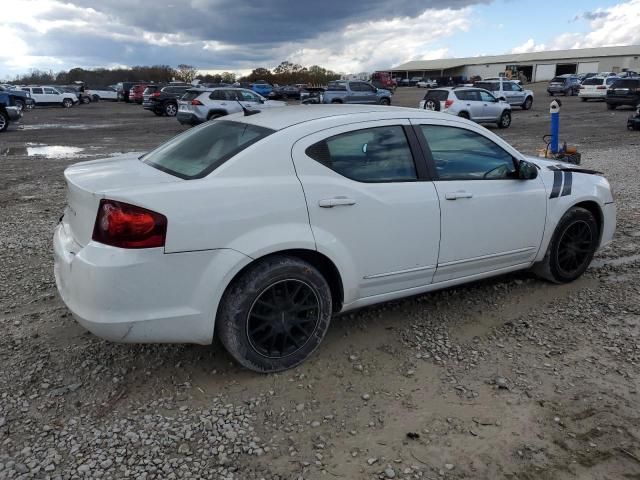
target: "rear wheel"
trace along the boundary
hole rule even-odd
[[[83,96],[81,102],[84,104],[89,104],[91,102],[91,98],[87,96]]]
[[[175,116],[177,113],[177,105],[173,103],[167,103],[164,107],[164,113],[168,116]]]
[[[289,369],[303,362],[315,351],[327,332],[331,318],[332,304],[329,286],[319,271],[310,264],[295,257],[283,256],[273,256],[257,263],[232,282],[222,298],[216,321],[216,330],[223,345],[237,362],[254,371],[268,373]]]
[[[7,114],[3,111],[0,111],[0,132],[4,131],[8,128],[9,122],[9,118]]]
[[[468,113],[466,112],[460,112],[458,115],[459,117],[467,119],[470,119],[470,117]]]
[[[331,101],[331,104],[342,104],[342,101],[335,99]]]
[[[94,102],[98,102],[100,101],[100,97],[97,95],[93,95],[92,97],[92,101]]]
[[[222,116],[224,116],[220,113],[210,112],[207,117],[207,121],[212,120],[213,120]]]
[[[564,214],[557,226],[543,261],[533,267],[534,272],[541,277],[554,283],[567,283],[573,281],[582,275],[589,265],[597,248],[599,240],[599,228],[597,222],[592,213],[582,207],[574,207]]]
[[[389,106],[390,104],[390,99],[388,98],[381,98],[379,102],[380,105]]]
[[[67,98],[63,100],[62,105],[65,108],[70,108],[73,106],[73,102],[71,99]]]
[[[510,126],[511,122],[511,113],[508,111],[504,111],[501,116],[498,122],[498,127],[501,128],[507,128]]]
[[[440,109],[440,105],[438,101],[431,99],[427,99],[425,103],[424,107],[426,110],[439,111]]]

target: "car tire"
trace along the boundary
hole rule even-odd
[[[609,103],[605,104],[607,105],[607,109],[610,110],[615,110],[617,106],[617,105]]]
[[[317,348],[328,330],[332,313],[332,301],[329,285],[320,272],[312,265],[296,257],[273,255],[251,266],[230,284],[222,298],[216,320],[216,333],[231,356],[241,365],[256,372],[267,373],[279,372],[296,366],[306,360]]]
[[[382,98],[379,100],[379,104],[385,106],[389,106],[391,102],[390,103],[390,99],[385,97],[386,98]]]
[[[533,97],[529,96],[524,100],[526,101],[522,104],[522,108],[523,110],[527,110],[531,109],[533,101]]]
[[[176,104],[170,102],[170,103],[165,104],[163,108],[165,114],[170,117],[176,116],[177,112],[178,109]]]
[[[86,104],[92,103],[91,102],[91,98],[87,96],[83,96],[85,97],[82,97],[81,103]]]
[[[583,97],[581,97],[581,101],[584,102],[588,101],[587,100],[587,98]]]
[[[224,116],[220,113],[213,112],[209,113],[207,117],[207,121],[213,120],[215,119]]]
[[[470,117],[468,113],[463,111],[458,114],[459,117],[467,119],[470,119]]]
[[[20,99],[16,99],[15,102],[15,106],[21,111],[23,111],[24,110],[26,105],[24,101]]]
[[[8,115],[4,112],[0,110],[0,132],[6,131],[8,127],[10,122]]]
[[[73,100],[67,98],[63,100],[62,105],[65,108],[69,108],[73,107]]]
[[[543,261],[537,264],[533,268],[534,273],[540,277],[554,283],[567,283],[575,280],[583,274],[590,264],[599,242],[599,226],[593,214],[589,211],[580,207],[573,207],[564,214],[556,227]]]
[[[555,93],[550,92],[548,92],[549,96],[552,96],[553,98],[554,94]]]
[[[331,101],[331,104],[340,104],[344,103],[340,100],[335,99]]]
[[[92,98],[92,102],[98,102],[100,101],[100,97],[97,95],[93,95]]]
[[[432,99],[429,99],[425,101],[424,108],[426,110],[436,111],[440,111],[440,102]]]
[[[504,111],[500,117],[500,118],[497,124],[499,128],[503,129],[505,128],[509,128],[512,119],[511,117],[511,113],[508,111]]]

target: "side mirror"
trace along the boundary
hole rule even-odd
[[[531,180],[537,178],[538,174],[538,168],[534,164],[524,161],[520,161],[518,165],[518,169],[517,173],[518,175],[518,179],[525,180]]]
[[[503,96],[502,96],[497,99],[500,101],[505,102],[506,100],[507,99]]]

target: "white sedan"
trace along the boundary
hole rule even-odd
[[[527,268],[555,283],[571,282],[585,272],[595,252],[613,240],[616,212],[610,183],[598,173],[567,164],[524,156],[495,134],[469,120],[424,110],[358,105],[313,105],[235,114],[193,128],[138,159],[138,155],[75,164],[65,171],[69,202],[54,235],[55,275],[59,294],[79,322],[91,332],[108,340],[124,342],[185,342],[210,344],[216,334],[234,358],[248,368],[263,372],[281,371],[303,362],[320,345],[333,314]]]
[[[435,88],[439,85],[438,84],[436,80],[427,79],[429,80],[422,80],[416,83],[417,88]]]

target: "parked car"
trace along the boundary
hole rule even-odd
[[[438,86],[438,82],[435,80],[427,79],[419,81],[415,85],[419,88],[435,88]]]
[[[143,92],[143,105],[147,102],[148,102],[151,95],[155,93],[160,91],[163,87],[164,85],[155,84],[151,84],[147,86]]]
[[[570,95],[572,96],[578,94],[580,85],[580,79],[578,75],[570,74],[555,76],[549,83],[547,87],[547,90],[550,96],[561,93],[565,95],[565,96]]]
[[[468,119],[480,123],[495,123],[500,128],[508,128],[511,123],[511,107],[508,102],[497,99],[493,94],[486,90],[473,87],[441,87],[427,92],[419,104],[419,108],[429,110],[440,111]]]
[[[585,79],[579,87],[580,89],[578,95],[584,103],[589,99],[605,99],[608,87],[612,85],[618,78],[613,76],[607,77],[596,76]]]
[[[243,111],[243,107],[249,110],[260,110],[264,108],[280,107],[288,105],[284,102],[280,101],[268,100],[251,90],[228,87],[229,88],[201,89],[189,89],[178,102],[177,120],[182,124],[196,125],[216,118]]]
[[[534,98],[533,91],[525,89],[513,80],[508,80],[502,77],[497,77],[494,79],[487,79],[477,82],[473,86],[487,90],[493,94],[497,98],[503,98],[512,106],[516,106],[520,107],[524,110],[527,110],[531,108]]]
[[[91,97],[85,92],[84,87],[75,85],[73,86],[57,86],[56,88],[59,90],[76,95],[79,104],[87,104],[91,102]]]
[[[170,116],[175,116],[178,111],[178,99],[184,95],[188,89],[193,88],[193,87],[186,85],[170,85],[162,88],[149,95],[143,102],[144,109],[149,110],[159,116],[165,115]]]
[[[284,86],[274,87],[267,97],[271,99],[300,99],[301,94],[304,89],[300,87],[293,85]]]
[[[640,104],[640,78],[627,78],[625,79],[618,79],[608,88],[605,99],[608,109],[612,110],[621,105],[626,105],[634,107]]]
[[[328,83],[327,89],[322,96],[321,102],[327,104],[355,103],[356,104],[370,104],[391,105],[392,92],[384,89],[378,89],[369,83],[361,81],[333,81]]]
[[[320,98],[327,89],[323,87],[312,87],[308,86],[303,89],[300,94],[300,98],[301,102],[307,102],[311,99],[317,99],[317,103],[321,103]]]
[[[23,109],[18,107],[19,106],[15,103],[23,97],[21,97],[10,92],[2,90],[4,91],[0,91],[0,132],[4,132],[8,127],[10,123],[19,121],[23,114]]]
[[[0,92],[5,92],[9,93],[13,95],[15,100],[15,105],[21,112],[25,109],[29,109],[33,108],[34,104],[33,100],[30,95],[30,92],[19,89],[12,85],[0,85]]]
[[[582,276],[596,252],[611,243],[615,229],[616,208],[610,185],[601,174],[560,162],[524,156],[498,136],[473,122],[424,110],[357,105],[269,108],[250,116],[236,115],[208,122],[179,135],[144,156],[134,154],[77,164],[64,170],[68,205],[53,234],[54,272],[59,295],[80,324],[103,339],[120,342],[157,342],[211,344],[215,334],[237,362],[254,371],[277,372],[299,365],[315,351],[327,332],[333,314],[529,268],[552,283],[568,283]]]
[[[581,82],[582,82],[587,79],[590,78],[597,76],[602,76],[597,73],[593,72],[588,72],[590,73],[586,73],[578,74],[578,76]]]
[[[136,85],[146,83],[144,82],[139,81],[135,82],[120,82],[116,84],[116,88],[118,95],[118,101],[131,102],[130,95],[130,90]]]
[[[268,97],[272,90],[273,90],[273,86],[268,83],[264,81],[258,81],[250,85],[252,86],[249,88],[265,98]]]
[[[88,88],[84,91],[91,97],[91,101],[96,102],[104,100],[118,101],[118,94],[117,89],[113,86],[96,86],[94,87]]]
[[[129,92],[129,99],[133,102],[139,104],[143,104],[143,93],[149,84],[144,83],[140,83],[142,84],[137,84],[132,87]]]
[[[617,74],[616,76],[619,78],[634,78],[640,76],[637,72],[629,70],[622,72]]]
[[[371,84],[377,88],[385,89],[394,92],[397,86],[397,83],[390,73],[386,72],[376,71],[371,74]]]
[[[66,108],[70,108],[79,102],[78,97],[74,93],[64,92],[52,86],[29,86],[20,88],[24,91],[29,92],[31,97],[34,102],[34,106],[59,105]]]

